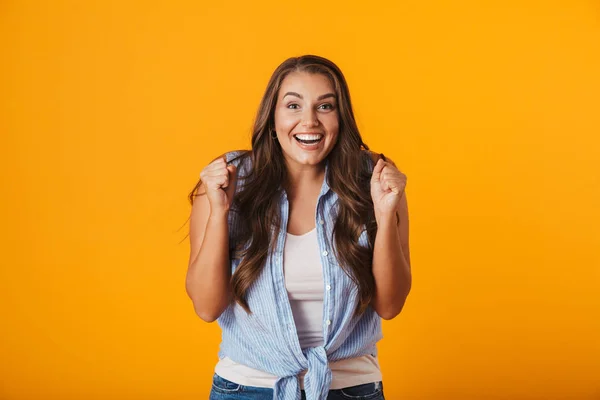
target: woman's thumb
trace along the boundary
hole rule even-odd
[[[237,167],[234,165],[229,165],[225,168],[227,168],[229,174],[228,185],[226,189],[227,199],[231,202],[232,199],[235,192],[235,190],[237,182]]]

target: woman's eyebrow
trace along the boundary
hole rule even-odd
[[[329,93],[322,95],[317,98],[318,101],[326,98],[336,98],[336,95],[333,93]]]
[[[333,93],[328,93],[323,95],[322,95],[317,98],[317,101],[319,101],[326,98],[336,98],[336,95]],[[288,92],[282,97],[284,98],[289,95],[290,95],[303,99],[303,97],[302,95],[295,92]]]

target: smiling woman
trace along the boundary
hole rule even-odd
[[[313,162],[322,158],[322,153],[328,154],[337,139],[339,127],[335,93],[330,79],[321,74],[314,74],[303,72],[295,72],[290,74],[283,80],[280,92],[285,94],[279,96],[275,112],[275,129],[279,142],[283,148],[287,163],[296,162],[301,165]],[[299,146],[302,151],[294,152],[295,146]],[[291,141],[292,136],[296,142]]]
[[[363,142],[355,121],[348,88],[343,74],[335,64],[322,57],[309,55],[286,60],[273,73],[261,102],[254,127],[251,150],[227,152],[202,169],[200,180],[189,196],[192,206],[190,230],[190,256],[185,287],[199,317],[208,322],[217,321],[223,333],[210,399],[383,399],[383,383],[378,361],[376,343],[382,338],[381,318],[391,319],[400,313],[411,287],[410,259],[408,245],[408,212],[405,193],[406,177],[391,160],[382,159]]]

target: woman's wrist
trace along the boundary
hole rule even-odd
[[[229,211],[228,209],[224,210],[219,210],[211,211],[209,215],[208,222],[210,224],[227,222],[228,221],[228,217]]]
[[[376,212],[375,215],[376,221],[378,228],[383,228],[389,226],[396,226],[398,222],[397,215],[398,214],[394,211],[392,212],[388,212],[380,213]]]

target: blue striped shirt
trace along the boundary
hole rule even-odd
[[[281,190],[280,210],[281,214],[281,227],[274,250],[270,250],[263,271],[247,292],[247,302],[253,314],[248,315],[243,308],[236,303],[231,304],[220,316],[217,321],[222,331],[222,339],[219,351],[219,359],[227,356],[237,362],[278,376],[274,388],[274,400],[301,400],[301,395],[298,374],[305,370],[304,384],[307,400],[326,400],[331,382],[331,372],[327,362],[371,354],[377,356],[376,343],[382,338],[381,319],[370,305],[362,316],[356,317],[353,312],[359,299],[357,287],[342,269],[334,255],[332,231],[336,217],[337,195],[329,186],[327,181],[328,165],[326,161],[326,172],[317,203],[315,220],[324,278],[323,321],[322,320],[324,346],[301,349],[284,280],[283,255],[289,212],[289,204],[285,190]],[[251,157],[243,157],[232,162],[238,169],[237,193],[244,186],[244,178],[251,166]],[[229,233],[231,242],[239,226],[237,213],[229,212]],[[363,230],[358,242],[363,246],[368,246],[367,231]],[[232,274],[242,260],[231,258],[231,268]],[[228,163],[242,152],[230,152],[225,155]]]

